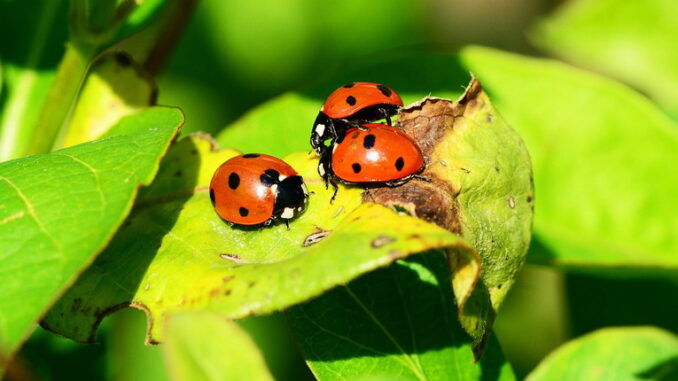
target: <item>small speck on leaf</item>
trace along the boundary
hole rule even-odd
[[[384,246],[390,243],[395,241],[396,239],[392,237],[384,235],[380,235],[371,242],[371,247],[374,248],[379,248]]]
[[[238,255],[234,254],[227,253],[223,253],[218,256],[223,259],[228,260],[239,263],[246,263],[248,262],[244,260],[239,257]]]
[[[313,233],[309,235],[305,238],[303,244],[301,246],[306,247],[310,246],[319,242],[326,237],[332,232],[330,231],[322,231],[314,233]]]

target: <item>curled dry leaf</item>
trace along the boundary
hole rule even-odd
[[[526,148],[519,136],[498,114],[483,91],[479,82],[474,77],[463,95],[455,102],[445,99],[428,97],[401,110],[397,125],[413,137],[421,147],[428,168],[420,175],[430,181],[415,179],[399,187],[371,189],[363,194],[363,199],[403,209],[425,220],[436,224],[467,239],[475,251],[448,249],[448,256],[453,276],[453,285],[459,310],[459,318],[464,328],[474,339],[476,355],[480,355],[496,314],[523,263],[529,246],[533,209],[533,192],[531,164]]]

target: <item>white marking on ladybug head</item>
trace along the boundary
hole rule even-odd
[[[326,128],[327,127],[323,124],[317,124],[315,128],[315,132],[318,136],[322,137],[324,135]]]
[[[304,194],[304,195],[308,195],[308,191],[306,186],[305,183],[302,182],[301,187]]]
[[[281,213],[281,218],[286,219],[290,219],[294,217],[294,209],[292,208],[286,208],[288,207],[284,208],[282,215]]]
[[[275,194],[277,194],[278,186],[277,184],[272,184],[270,188],[272,193]]]
[[[278,180],[281,181],[285,179],[286,177],[287,179],[287,176],[280,174]]]
[[[324,166],[324,164],[320,163],[318,169],[319,173],[321,176],[325,176],[326,172]]]

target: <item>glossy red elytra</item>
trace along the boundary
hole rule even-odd
[[[351,128],[347,130],[343,138],[339,138],[333,143],[332,148],[325,151],[319,163],[318,172],[326,181],[336,187],[336,182],[351,183],[383,183],[390,186],[400,185],[424,169],[425,163],[421,150],[411,137],[399,129],[383,124],[364,124],[357,128]]]
[[[275,157],[263,154],[247,154],[234,157],[223,163],[215,172],[210,183],[210,197],[217,214],[223,219],[231,223],[241,225],[267,225],[276,220],[281,219],[286,223],[304,210],[308,193],[302,178],[290,165]]]
[[[374,121],[385,118],[390,126],[390,117],[396,113],[403,103],[399,95],[390,88],[382,84],[367,82],[355,82],[342,86],[331,93],[322,106],[312,128],[310,143],[314,150],[321,155],[326,149],[325,141],[332,141],[342,137],[346,130],[359,124]]]

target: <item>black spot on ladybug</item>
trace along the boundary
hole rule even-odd
[[[357,174],[360,173],[361,169],[361,167],[359,163],[354,163],[353,162],[352,167],[353,172]]]
[[[404,165],[404,159],[401,157],[399,157],[395,162],[395,168],[399,171],[401,171],[403,169]]]
[[[215,205],[215,196],[214,191],[211,187],[210,190],[210,199],[213,206]]]
[[[249,210],[243,207],[241,207],[240,206],[239,211],[240,216],[245,217],[249,214]]]
[[[268,169],[264,172],[268,175],[276,179],[277,180],[279,176],[280,175],[278,171],[273,169]]]
[[[352,106],[356,104],[356,100],[355,97],[351,96],[348,96],[346,99],[346,103]]]
[[[260,154],[252,153],[248,153],[250,154],[246,154],[241,157],[245,158],[256,158],[260,156]]]
[[[363,144],[364,148],[369,149],[373,148],[375,144],[376,137],[372,134],[369,134],[364,137]]]
[[[354,83],[349,83],[342,86],[345,88],[351,88],[356,84]]]
[[[279,172],[273,169],[268,169],[263,172],[265,173],[260,176],[260,181],[261,181],[263,185],[269,187],[279,182]]]
[[[381,92],[384,96],[389,97],[392,95],[392,90],[387,87],[383,85],[380,84],[376,86]]]
[[[229,176],[228,183],[229,187],[234,190],[239,186],[240,182],[240,177],[234,172],[232,172]]]

